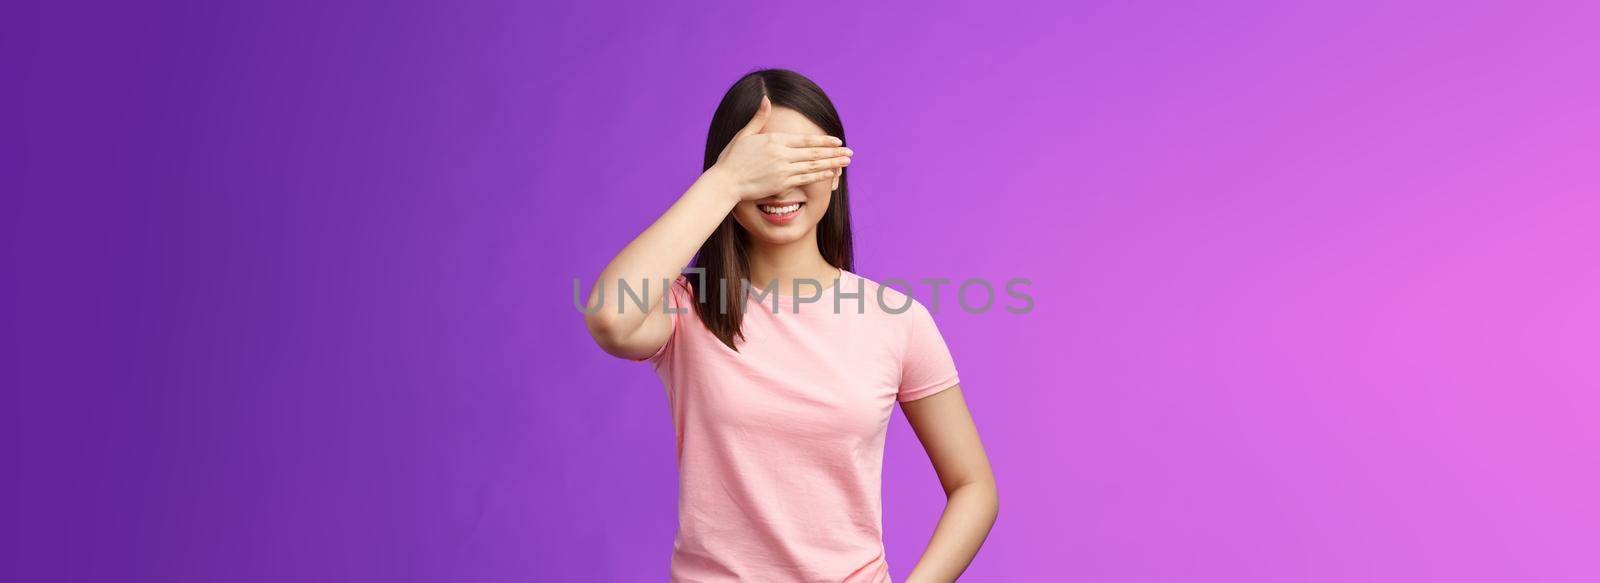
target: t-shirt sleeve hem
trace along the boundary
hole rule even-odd
[[[671,325],[666,341],[650,355],[642,358],[628,359],[635,362],[650,363],[658,367],[666,354],[676,340],[679,324],[678,319],[686,314],[673,313],[668,316]],[[675,309],[687,309],[681,304],[686,300],[683,294],[687,292],[683,289],[687,284],[685,278],[681,276],[672,284],[671,294],[663,298],[663,303],[668,307]]]
[[[662,346],[649,356],[629,359],[635,362],[642,362],[655,363],[662,357],[671,341],[670,336],[667,342],[663,342]]]
[[[925,386],[917,389],[900,391],[897,400],[902,403],[917,400],[928,397],[958,385],[959,383],[959,377],[953,376],[945,381]]]

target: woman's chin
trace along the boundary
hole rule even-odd
[[[792,224],[779,227],[763,225],[751,233],[753,240],[765,245],[787,245],[802,240],[809,234],[811,229],[803,225]]]

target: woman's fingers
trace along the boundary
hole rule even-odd
[[[794,161],[804,161],[825,159],[837,157],[848,157],[853,155],[853,151],[848,148],[842,147],[813,147],[809,148],[790,148],[790,159]]]
[[[795,173],[800,174],[827,171],[848,166],[850,162],[850,157],[835,157],[818,160],[803,161],[792,164],[791,168]]]
[[[796,187],[832,179],[839,170],[829,170],[800,174],[789,177],[785,182],[785,187]]]
[[[746,126],[737,133],[735,138],[756,134],[761,131],[770,115],[771,109],[771,103],[767,96],[763,95],[760,105],[758,109]]]
[[[838,147],[843,145],[843,141],[834,136],[810,134],[789,134],[775,133],[769,135],[781,145],[797,148],[822,147]]]

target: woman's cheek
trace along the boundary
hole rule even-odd
[[[831,198],[830,182],[818,182],[806,185],[803,188],[806,194],[807,204],[810,206],[825,206]]]
[[[753,228],[753,222],[759,220],[758,211],[753,203],[746,202],[742,202],[737,205],[732,213],[736,222],[747,231]]]
[[[819,218],[825,213],[831,201],[833,193],[828,182],[822,182],[807,186],[814,190],[808,192],[808,206],[814,209],[814,215]]]

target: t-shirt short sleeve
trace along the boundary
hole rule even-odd
[[[667,340],[656,352],[640,361],[648,362],[657,367],[669,357],[682,326],[678,319],[686,317],[694,317],[692,302],[693,292],[689,291],[689,284],[686,277],[680,276],[670,287],[670,293],[664,299],[664,304],[663,308],[671,323],[672,328]]]
[[[897,317],[909,318],[906,344],[901,363],[901,380],[897,400],[903,402],[916,400],[935,394],[958,384],[959,380],[952,356],[929,311],[919,302],[913,302],[911,309]]]

